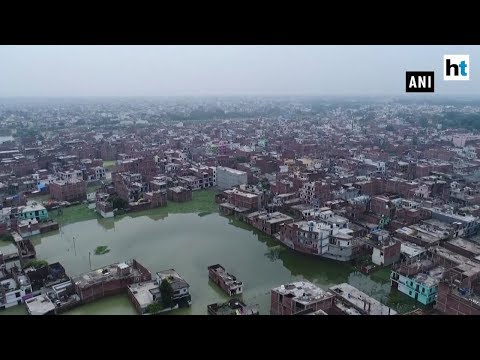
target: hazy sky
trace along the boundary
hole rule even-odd
[[[204,46],[191,46],[0,46],[0,96],[148,96],[193,95],[403,95],[405,91],[405,71],[435,71],[435,95],[480,95],[480,68],[477,61],[480,57],[480,46]],[[470,81],[443,81],[443,54],[470,54]]]

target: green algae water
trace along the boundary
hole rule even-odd
[[[244,283],[243,299],[249,304],[257,304],[261,314],[270,314],[270,289],[295,280],[306,279],[324,288],[343,282],[347,282],[401,312],[412,310],[415,306],[415,301],[391,289],[387,269],[368,276],[355,272],[351,264],[316,258],[296,253],[242,222],[233,218],[219,215],[212,190],[193,193],[193,201],[186,203],[171,203],[166,207],[122,216],[114,219],[102,219],[81,209],[80,214],[83,219],[74,223],[74,209],[66,216],[68,221],[62,223],[60,214],[56,219],[62,224],[60,230],[33,238],[39,259],[44,259],[51,263],[59,261],[71,277],[90,270],[89,257],[93,269],[113,263],[135,258],[152,272],[173,268],[189,283],[192,300],[192,307],[175,310],[166,314],[207,314],[207,304],[226,301],[228,297],[208,279],[208,266],[219,263]],[[126,294],[109,297],[71,310],[65,314],[88,314],[92,315],[123,314],[128,315],[137,313]],[[26,314],[25,307],[21,305],[0,312],[0,314]],[[102,255],[94,255],[97,246],[107,246],[110,252]]]

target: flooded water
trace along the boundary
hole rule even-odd
[[[261,314],[268,314],[270,309],[270,289],[297,279],[307,279],[324,288],[343,282],[347,282],[378,299],[398,309],[397,303],[410,310],[414,303],[407,296],[390,293],[390,285],[388,281],[354,272],[351,265],[302,255],[294,252],[255,230],[246,224],[233,218],[221,216],[215,211],[192,211],[192,205],[174,204],[175,213],[170,213],[167,208],[148,211],[148,215],[140,214],[113,219],[97,219],[82,221],[62,226],[59,231],[34,239],[38,257],[51,263],[58,261],[66,268],[67,274],[72,276],[89,270],[89,252],[92,268],[98,268],[112,263],[135,258],[153,272],[173,268],[190,284],[192,303],[190,308],[174,310],[169,314],[207,314],[207,304],[228,300],[227,296],[209,281],[207,267],[219,263],[245,283],[243,298],[248,304],[257,304]],[[126,295],[117,295],[71,310],[66,314],[135,314],[135,310]],[[93,255],[96,246],[107,246],[111,251],[104,255]],[[210,196],[213,203],[213,192]],[[185,206],[185,212],[180,211]]]

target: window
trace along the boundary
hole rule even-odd
[[[412,295],[412,291],[409,291],[409,295],[411,296]]]
[[[18,292],[15,294],[18,299],[21,295],[20,292]]]
[[[422,287],[422,293],[425,293],[425,288]]]

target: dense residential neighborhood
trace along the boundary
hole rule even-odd
[[[254,302],[236,299],[251,286],[238,265],[230,272],[229,257],[209,260],[202,270],[205,284],[194,284],[181,269],[182,251],[169,253],[169,263],[145,264],[140,251],[131,256],[119,257],[112,244],[111,262],[91,267],[95,249],[84,250],[84,260],[91,268],[71,273],[68,263],[44,262],[35,247],[49,236],[62,236],[67,216],[84,212],[101,223],[115,227],[123,216],[135,218],[192,204],[200,194],[214,192],[209,201],[222,217],[255,233],[301,260],[343,266],[348,262],[364,277],[386,272],[390,290],[413,306],[408,312],[395,309],[384,299],[358,285],[339,281],[336,286],[321,287],[305,273],[290,271],[303,279],[287,277],[268,291],[270,309],[259,314],[372,315],[395,315],[400,313],[451,314],[480,314],[480,135],[477,129],[460,122],[454,127],[449,120],[452,113],[466,117],[480,112],[480,104],[473,102],[411,102],[390,99],[358,100],[248,97],[244,98],[138,99],[93,99],[35,102],[11,100],[0,103],[0,245],[0,310],[16,306],[25,307],[29,314],[58,314],[114,294],[127,294],[137,314],[150,314],[187,308],[196,303],[195,290],[212,282],[221,295],[215,300],[207,298],[201,313],[251,315],[260,313]],[[81,231],[72,241],[75,253],[80,250]],[[160,220],[154,225],[161,236],[175,236],[164,231]],[[131,238],[132,248],[139,239]],[[181,227],[194,226],[185,221]],[[137,237],[146,236],[140,229]]]

